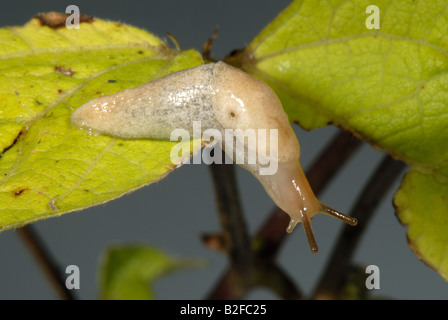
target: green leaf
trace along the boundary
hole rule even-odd
[[[260,33],[248,47],[237,55],[229,58],[229,62],[239,66],[270,84],[278,94],[291,121],[296,122],[308,130],[332,123],[343,128],[368,141],[376,147],[407,163],[412,168],[411,172],[439,184],[428,192],[426,184],[419,185],[412,195],[422,200],[429,194],[438,197],[445,197],[448,179],[448,0],[431,1],[384,0],[373,2],[365,0],[341,0],[325,1],[303,0],[294,2]],[[404,179],[400,200],[396,202],[399,217],[412,214],[412,219],[404,218],[403,223],[409,223],[409,238],[413,247],[419,247],[419,256],[431,265],[436,265],[442,275],[448,274],[448,264],[438,264],[434,250],[440,258],[446,251],[448,240],[445,235],[448,230],[436,225],[448,216],[448,204],[443,201],[437,202],[437,208],[417,205],[415,198],[410,198],[409,183],[412,179]],[[380,10],[380,29],[368,29],[365,22],[371,13],[366,14],[366,8],[374,3]],[[424,216],[426,223],[418,227],[419,231],[434,235],[425,246],[416,245],[422,240],[413,237],[417,216]]]
[[[101,278],[101,299],[110,300],[149,300],[155,299],[155,295],[151,286],[155,280],[166,274],[183,268],[192,266],[192,262],[174,259],[158,249],[142,245],[137,245],[133,246],[118,246],[110,248],[106,253],[100,272]]]
[[[177,167],[170,161],[170,150],[178,142],[137,140],[127,141],[100,135],[96,136],[70,125],[70,114],[79,106],[96,97],[134,87],[167,74],[204,63],[199,53],[192,50],[178,52],[168,48],[164,42],[149,33],[124,24],[94,19],[80,24],[80,30],[54,26],[50,20],[62,14],[42,15],[49,19],[45,20],[35,18],[23,27],[7,27],[0,30],[0,229],[8,229],[41,219],[84,208],[110,200],[160,179]]]
[[[448,280],[448,216],[447,212],[448,204],[448,185],[438,181],[432,176],[413,170],[406,175],[401,187],[395,196],[394,200],[395,204],[399,208],[399,217],[402,223],[409,226],[407,234],[409,239],[410,246],[417,256],[441,275],[446,280]]]

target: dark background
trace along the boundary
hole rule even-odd
[[[199,240],[203,232],[211,232],[220,230],[209,169],[206,165],[185,165],[172,173],[164,180],[104,205],[35,223],[35,227],[62,269],[71,264],[79,266],[81,274],[81,289],[76,291],[76,297],[83,299],[94,299],[98,297],[98,272],[102,254],[109,245],[143,243],[156,246],[177,257],[206,259],[208,266],[178,272],[158,280],[155,286],[157,296],[162,299],[199,299],[205,296],[226,267],[226,257],[204,247]],[[194,48],[201,50],[203,44],[211,35],[216,26],[220,26],[219,37],[213,45],[213,54],[220,59],[233,49],[244,47],[279,13],[291,2],[284,0],[228,0],[86,1],[55,1],[4,1],[0,13],[1,26],[25,24],[36,13],[50,11],[64,12],[67,5],[76,4],[82,13],[134,25],[162,37],[168,32],[175,36],[183,49]],[[448,297],[448,285],[437,273],[420,262],[407,245],[405,230],[396,219],[392,205],[393,194],[399,185],[398,180],[376,214],[363,238],[355,257],[355,262],[364,265],[374,264],[380,267],[381,289],[374,292],[375,296],[403,299],[444,299]],[[55,295],[16,232],[11,230],[0,233],[0,299],[55,299]],[[288,237],[279,258],[283,267],[297,282],[300,289],[305,293],[311,292],[325,264],[342,222],[319,214],[312,222],[320,249],[318,254],[311,254],[301,226]],[[383,155],[365,144],[319,198],[328,205],[348,213],[360,189]],[[238,168],[237,173],[242,200],[250,230],[255,231],[270,213],[273,204],[260,185],[250,174]],[[307,132],[294,125],[301,144],[303,168],[307,167],[337,129],[330,127]],[[272,293],[260,289],[252,292],[247,299],[266,299],[277,298]]]

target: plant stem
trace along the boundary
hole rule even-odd
[[[275,261],[265,259],[264,261],[260,263],[260,269],[258,272],[259,276],[257,286],[267,288],[274,292],[279,298],[286,300],[295,300],[304,299],[303,295],[296,285],[293,279],[288,276]]]
[[[44,244],[38,235],[31,226],[25,226],[16,230],[20,236],[28,249],[31,253],[46,276],[59,298],[65,300],[73,300],[74,298],[71,292],[66,288],[64,279],[58,268],[53,260]]]
[[[211,291],[206,298],[208,300],[238,300],[243,298],[247,293],[249,289],[249,286],[245,280],[247,280],[247,278],[242,277],[235,269],[231,264],[217,282],[215,286]]]
[[[339,290],[345,275],[348,270],[353,255],[360,241],[361,236],[366,228],[373,214],[383,198],[406,166],[403,162],[392,159],[389,155],[385,155],[382,161],[370,178],[363,190],[354,206],[350,215],[358,219],[358,225],[354,228],[350,226],[345,226],[336,243],[331,256],[316,288],[313,295],[313,299],[319,299],[334,298]]]
[[[250,238],[247,229],[239,197],[235,174],[235,170],[233,165],[225,164],[221,165],[211,164],[211,170],[217,202],[219,215],[223,229],[223,234],[226,246],[232,265],[241,273],[247,273],[250,268]],[[225,156],[223,152],[223,160]]]

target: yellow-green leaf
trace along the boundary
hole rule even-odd
[[[100,270],[100,298],[106,300],[151,300],[156,298],[152,285],[155,280],[168,273],[193,265],[191,261],[179,260],[173,258],[158,249],[142,245],[134,245],[132,246],[117,246],[108,249]]]
[[[402,223],[409,226],[407,234],[411,248],[421,260],[434,269],[446,280],[448,280],[448,216],[447,212],[448,204],[448,185],[438,181],[432,176],[421,173],[416,170],[412,170],[406,176],[399,190],[396,194],[394,198],[395,205],[399,208],[399,217]]]
[[[244,51],[229,58],[229,62],[239,66],[269,83],[278,94],[291,121],[296,122],[308,129],[316,128],[332,123],[342,127],[410,165],[413,173],[439,184],[438,188],[425,189],[430,186],[426,184],[418,185],[419,199],[424,199],[430,192],[432,196],[443,197],[448,184],[448,1],[444,0],[381,0],[373,2],[366,0],[296,0],[258,35]],[[442,275],[448,274],[448,265],[444,263],[439,264],[435,254],[440,258],[445,254],[448,241],[445,235],[448,230],[437,224],[448,216],[448,204],[444,201],[438,201],[430,206],[417,206],[414,192],[409,192],[409,178],[404,180],[403,191],[397,204],[397,212],[406,211],[404,223],[409,223],[409,238],[413,246],[418,246],[419,256],[429,264],[436,265]],[[424,216],[426,223],[418,227],[420,231],[431,235],[424,246],[416,245],[423,239],[413,237],[414,224],[421,219],[417,216]],[[376,5],[379,29],[368,29],[366,23],[374,12],[365,9],[371,5]]]
[[[122,140],[101,135],[95,136],[70,124],[70,114],[79,106],[96,97],[134,87],[164,75],[203,63],[200,54],[192,50],[179,52],[169,49],[165,43],[150,33],[124,24],[96,19],[81,23],[79,30],[50,26],[35,17],[23,27],[7,27],[0,30],[0,229],[7,229],[41,219],[101,203],[113,199],[142,186],[158,180],[175,168],[170,159],[170,149],[177,143],[166,141]]]

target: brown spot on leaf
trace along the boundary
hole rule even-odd
[[[39,19],[40,22],[42,26],[48,26],[51,28],[55,29],[63,27],[65,27],[66,20],[71,14],[56,12],[48,12],[46,13],[41,13],[36,15],[35,18]],[[86,23],[90,23],[94,21],[94,17],[85,15],[84,14],[80,14],[79,22],[81,23],[86,22]]]
[[[21,195],[27,190],[28,190],[28,187],[21,187],[19,188],[18,188],[12,191],[15,198],[19,197]]]
[[[13,147],[18,141],[21,136],[25,131],[25,128],[22,128],[12,143],[12,144],[4,148],[0,155],[4,153]]]
[[[63,67],[64,66],[55,66],[55,71],[60,73],[65,76],[71,76],[75,73],[72,69]]]

